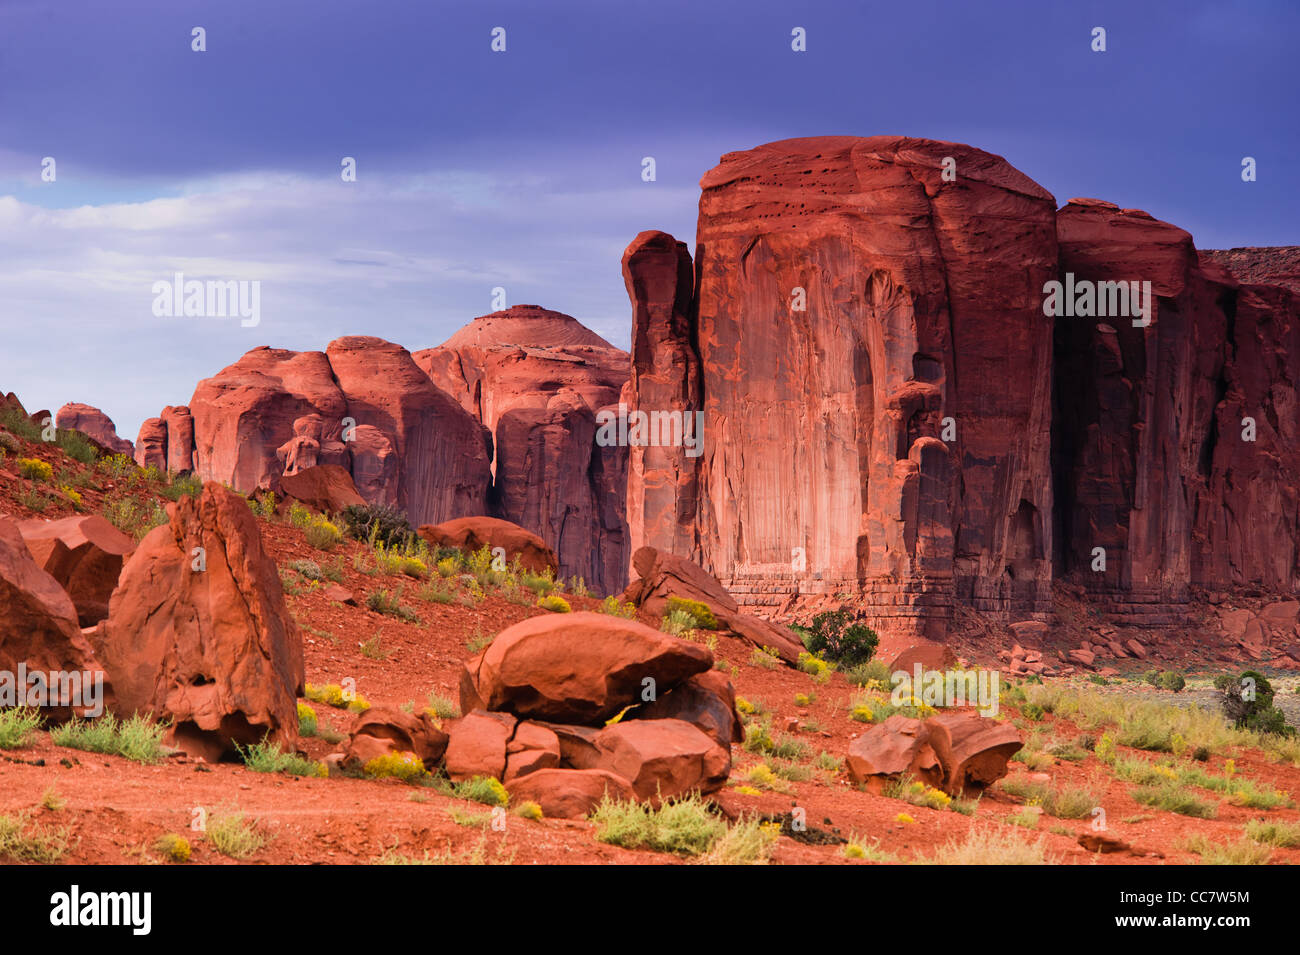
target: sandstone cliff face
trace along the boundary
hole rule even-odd
[[[438,347],[415,353],[414,359],[436,385],[454,397],[494,435],[496,452],[491,500],[492,513],[538,534],[556,552],[561,576],[581,576],[595,591],[616,594],[626,583],[629,554],[624,503],[627,483],[626,448],[598,445],[596,415],[605,406],[616,405],[628,375],[628,356],[568,316],[528,304],[475,319]]]
[[[635,353],[634,405],[700,402],[706,434],[697,477],[672,459],[658,463],[634,458],[630,492],[672,484],[686,518],[660,515],[649,490],[629,502],[648,544],[672,551],[697,532],[702,561],[735,594],[860,592],[876,626],[939,634],[958,595],[982,608],[1028,614],[1049,610],[1052,491],[1049,458],[1051,323],[1042,313],[1042,285],[1056,271],[1055,206],[1052,196],[997,157],[964,146],[891,137],[790,140],[727,156],[702,179],[694,296],[689,310],[680,301],[681,250],[639,237],[625,258],[636,324],[633,342],[651,342],[647,358]],[[683,356],[655,367],[656,347]],[[945,156],[956,161],[956,181],[942,178]],[[694,515],[689,515],[692,480],[701,488]],[[698,361],[699,389],[689,382]]]
[[[1169,623],[1179,614],[1192,586],[1219,588],[1250,585],[1290,591],[1296,584],[1297,521],[1296,486],[1300,465],[1294,442],[1297,424],[1293,364],[1298,353],[1296,295],[1280,288],[1243,286],[1219,265],[1199,257],[1189,234],[1142,212],[1095,200],[1071,200],[1057,216],[1062,272],[1078,281],[1150,281],[1152,294],[1150,322],[1141,328],[1125,318],[1060,318],[1055,333],[1057,396],[1055,434],[1060,534],[1058,572],[1073,578],[1136,622]],[[1254,440],[1244,440],[1246,417],[1255,419]],[[1100,568],[1096,547],[1104,550],[1105,568]]]
[[[1195,589],[1247,588],[1292,592],[1300,583],[1300,459],[1295,384],[1300,353],[1300,295],[1287,288],[1296,261],[1286,248],[1199,255],[1185,230],[1100,200],[1073,200],[1058,212],[1050,195],[998,158],[964,146],[904,138],[790,140],[727,156],[703,178],[694,275],[684,246],[661,232],[638,235],[623,258],[633,312],[633,371],[627,402],[633,410],[702,410],[706,440],[698,460],[679,447],[632,449],[628,520],[633,540],[699,560],[743,603],[806,609],[849,596],[883,632],[943,636],[954,603],[1013,620],[1047,615],[1053,576],[1068,577],[1129,623],[1159,626],[1180,620]],[[1117,282],[1149,284],[1148,312],[1098,312],[1102,291]],[[1050,314],[1050,282],[1096,289],[1091,310]]]

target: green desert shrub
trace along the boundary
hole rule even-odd
[[[161,761],[164,756],[161,741],[167,727],[163,724],[151,722],[138,714],[122,721],[108,714],[92,720],[74,719],[51,730],[49,735],[56,745],[92,752],[121,756],[141,763],[150,764]]]
[[[1265,734],[1290,735],[1294,732],[1286,723],[1285,715],[1274,705],[1275,691],[1270,681],[1261,673],[1251,670],[1242,673],[1238,678],[1224,673],[1216,677],[1214,684],[1220,695],[1220,704],[1225,717],[1238,728]]]
[[[841,609],[817,614],[806,628],[805,647],[809,653],[833,662],[844,668],[853,668],[868,663],[875,653],[879,640],[874,630],[862,623],[849,610]]]
[[[667,601],[666,610],[667,614],[671,614],[676,611],[680,611],[692,617],[696,622],[696,627],[709,630],[718,630],[721,626],[716,616],[708,606],[701,602],[675,596],[670,596]]]
[[[666,800],[657,808],[648,804],[611,800],[607,795],[588,818],[596,829],[595,836],[598,841],[627,848],[646,848],[656,851],[696,857],[707,853],[726,834],[727,826],[699,796],[692,795],[674,800]]]
[[[340,516],[346,534],[350,537],[391,548],[405,548],[412,540],[415,535],[405,514],[393,505],[383,504],[366,504],[346,506]]]
[[[12,749],[27,745],[32,734],[39,729],[43,721],[38,709],[32,707],[20,706],[0,710],[0,749]]]

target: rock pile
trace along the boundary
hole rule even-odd
[[[713,655],[702,645],[663,634],[637,622],[597,613],[579,613],[534,617],[503,630],[486,650],[466,663],[460,686],[461,717],[448,725],[444,767],[453,782],[484,776],[501,780],[514,799],[536,801],[549,817],[580,817],[590,812],[603,796],[656,802],[695,791],[709,794],[724,785],[730,770],[730,744],[742,738],[732,683],[712,669]],[[344,752],[374,757],[374,740],[381,735],[389,752],[407,749],[396,730],[375,734],[376,718],[360,719]]]

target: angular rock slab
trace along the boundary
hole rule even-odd
[[[606,770],[629,780],[638,800],[656,802],[696,792],[706,794],[717,791],[725,784],[730,770],[730,750],[690,723],[674,719],[624,721],[605,727],[596,737],[597,752],[592,763],[578,768]]]
[[[78,627],[76,610],[70,597],[54,578],[35,562],[16,524],[0,518],[0,670],[14,675],[15,682],[21,665],[29,672],[82,674],[81,679],[104,681],[104,673],[97,662],[91,645]],[[56,720],[91,709],[91,715],[98,715],[93,702],[90,707],[54,706],[44,714]]]
[[[108,615],[109,600],[116,586],[125,560],[135,549],[136,543],[99,515],[83,515],[53,521],[31,520],[19,522],[18,527],[32,556],[67,592],[75,605],[80,627],[93,626]]]

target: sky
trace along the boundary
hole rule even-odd
[[[451,0],[58,0],[0,0],[0,393],[14,391],[32,411],[78,400],[104,409],[128,439],[165,405],[187,403],[196,384],[258,345],[317,350],[344,334],[378,335],[414,350],[439,344],[472,318],[493,311],[493,289],[504,288],[507,304],[537,304],[571,314],[618,346],[628,348],[631,312],[619,267],[622,251],[641,230],[662,229],[693,246],[700,178],[724,153],[795,136],[896,134],[964,142],[1003,156],[1057,197],[1091,196],[1146,210],[1191,232],[1200,248],[1300,244],[1300,192],[1297,188],[1300,5],[1291,0],[1247,2],[933,2],[719,0],[466,2]],[[155,284],[180,272],[188,279],[260,282],[260,320],[155,315]],[[1245,156],[1257,160],[1257,181],[1240,178]],[[343,157],[356,159],[356,181],[342,181]],[[1106,51],[1092,50],[1094,27],[1106,30]],[[792,50],[794,28],[806,30],[806,51]],[[655,181],[642,180],[644,157],[655,158]],[[492,51],[496,27],[505,29],[505,51]],[[205,51],[193,50],[195,27],[204,29]]]

